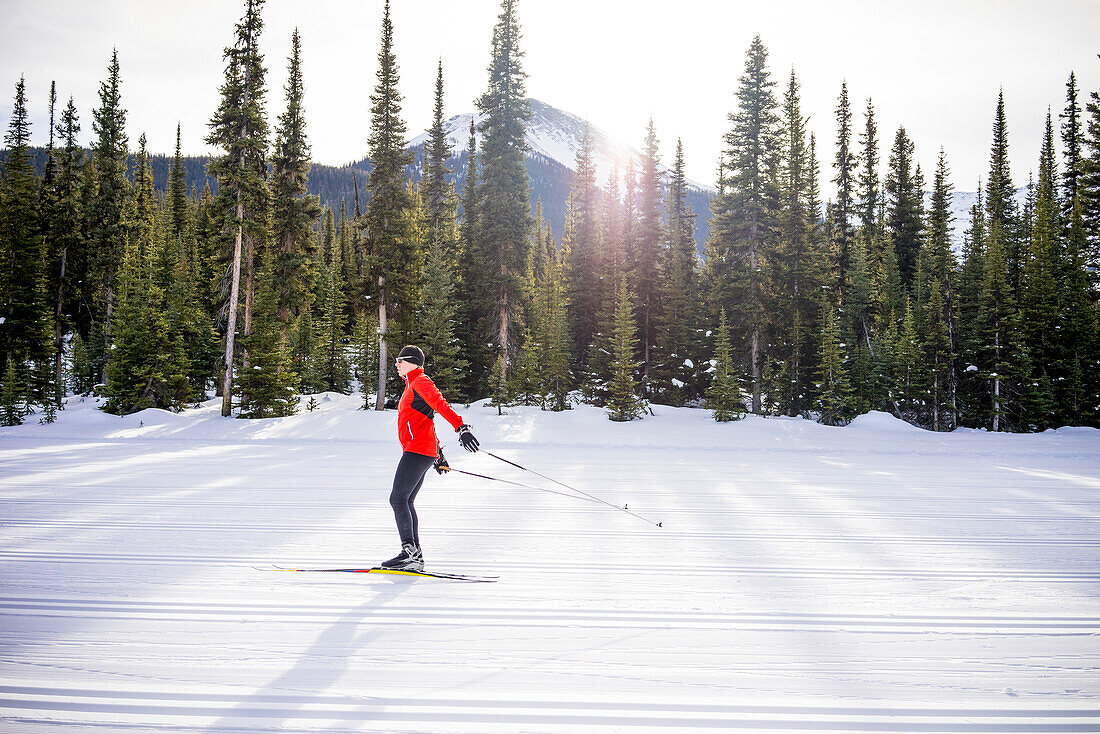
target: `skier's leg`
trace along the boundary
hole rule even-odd
[[[390,499],[402,545],[413,545],[419,547],[417,535],[417,525],[413,502],[416,493],[422,485],[426,473],[435,461],[432,457],[406,452],[402,456],[395,473]]]
[[[418,516],[414,504],[415,499],[425,479],[428,469],[433,465],[429,463],[420,474],[419,479],[409,495],[408,502],[408,507],[411,517],[413,542],[417,548],[421,548],[418,531]]]

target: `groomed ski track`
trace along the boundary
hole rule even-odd
[[[215,403],[176,416],[152,410],[120,420],[73,400],[54,425],[0,429],[0,730],[7,732],[596,732],[705,730],[747,732],[1060,732],[1100,731],[1100,430],[1066,429],[1028,436],[922,432],[878,413],[838,429],[799,420],[754,418],[719,427],[706,412],[655,407],[656,416],[620,426],[587,406],[559,415],[521,407],[502,417],[479,405],[460,410],[489,450],[664,523],[660,529],[599,505],[458,476],[429,476],[417,502],[428,569],[501,576],[494,585],[372,574],[264,573],[253,565],[350,566],[373,563],[397,549],[387,496],[397,455],[394,414],[356,411],[360,398],[329,395],[318,412],[272,421],[221,420]],[[451,446],[454,466],[537,484],[529,475]]]

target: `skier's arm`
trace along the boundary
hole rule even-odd
[[[463,419],[449,405],[433,382],[425,375],[421,375],[412,387],[424,400],[429,406],[450,423],[457,432],[464,423]]]

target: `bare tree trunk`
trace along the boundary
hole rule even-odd
[[[63,356],[62,309],[67,258],[67,247],[62,250],[61,257],[59,285],[55,315],[55,380],[60,390],[63,379]],[[64,396],[64,389],[60,392]]]
[[[225,417],[230,417],[232,408],[232,386],[236,319],[239,296],[239,289],[243,227],[243,202],[238,200],[237,214],[238,218],[238,225],[235,243],[230,296],[228,307],[225,358],[225,369],[223,378],[221,415]]]
[[[239,186],[236,192],[237,204],[237,232],[235,240],[229,309],[227,315],[226,347],[225,352],[225,371],[223,376],[222,407],[221,413],[224,418],[232,415],[232,389],[235,337],[241,266],[244,206]],[[250,85],[250,66],[248,62],[252,49],[251,45],[252,39],[249,34],[246,47],[243,99],[243,109],[248,110]],[[245,139],[247,132],[247,115],[241,118],[240,139]],[[247,162],[243,146],[240,151],[239,162],[242,170]]]
[[[387,375],[388,356],[387,352],[386,337],[388,333],[388,328],[386,308],[386,296],[384,288],[384,277],[380,275],[378,280],[379,290],[379,309],[378,313],[379,319],[379,367],[378,386],[376,396],[375,410],[380,411],[385,410],[385,390]]]
[[[643,340],[644,338],[643,361],[642,388],[642,394],[647,400],[649,397],[649,381],[650,359],[650,309],[649,298],[647,294],[645,306],[644,325]]]
[[[1000,397],[1001,380],[998,372],[1000,361],[999,357],[1000,347],[1000,334],[999,329],[995,332],[995,348],[993,406],[993,419],[992,428],[993,432],[999,432],[999,419],[1001,410]]]

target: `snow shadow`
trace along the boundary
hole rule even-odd
[[[366,602],[351,608],[330,625],[299,655],[295,664],[250,695],[245,696],[206,730],[217,733],[240,729],[250,719],[261,720],[263,730],[281,729],[287,722],[296,718],[294,713],[310,702],[301,700],[301,694],[320,696],[338,683],[348,670],[350,662],[358,653],[387,633],[377,623],[375,612],[403,595],[417,580],[406,578],[378,578],[374,596]],[[364,718],[362,711],[356,711],[355,721],[362,722]],[[371,706],[371,697],[363,696],[363,706]],[[334,655],[333,650],[341,650],[344,654]],[[370,626],[363,630],[364,623]]]

